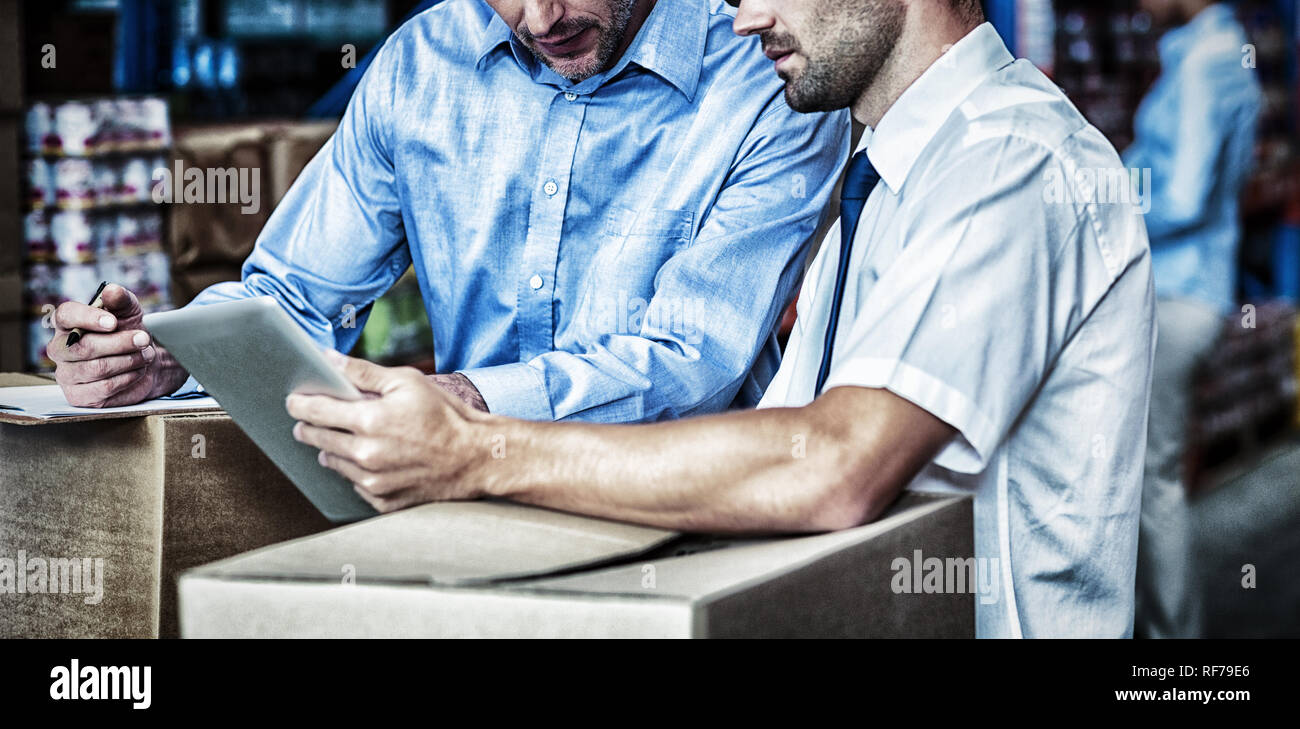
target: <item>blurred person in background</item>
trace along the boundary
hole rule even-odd
[[[1182,466],[1195,367],[1217,341],[1225,315],[1234,308],[1239,237],[1239,197],[1251,168],[1261,96],[1246,35],[1229,5],[1201,0],[1142,0],[1141,4],[1159,26],[1172,27],[1159,42],[1162,72],[1140,107],[1135,122],[1136,140],[1123,156],[1130,169],[1151,170],[1147,224],[1153,258],[1159,333],[1152,388],[1138,558],[1135,635],[1139,637],[1194,637],[1200,634],[1201,608],[1192,560],[1191,517],[1187,502]]]

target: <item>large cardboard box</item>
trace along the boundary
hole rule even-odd
[[[170,206],[169,227],[167,242],[175,271],[186,271],[203,266],[241,264],[252,250],[257,236],[266,223],[272,208],[268,176],[267,131],[260,126],[216,126],[180,129],[176,130],[172,163],[173,174],[178,163],[182,169],[232,169],[244,172],[251,185],[255,176],[258,184],[255,209],[248,209],[239,200],[220,204],[207,202],[191,204],[179,202]]]
[[[806,537],[732,540],[689,537],[504,503],[439,504],[422,506],[187,571],[179,580],[182,636],[186,637],[974,637],[974,602],[971,592],[920,593],[898,589],[899,560],[909,563],[919,555],[962,560],[973,556],[972,505],[968,498],[908,494],[880,521],[855,529]]]
[[[5,585],[4,562],[0,562],[0,637],[145,637],[177,635],[175,575],[182,570],[248,550],[325,530],[331,526],[223,412],[18,424],[0,413],[0,560],[8,560],[11,583]],[[69,569],[82,584],[62,579]],[[1,385],[27,384],[9,376]]]
[[[271,196],[272,206],[278,205],[300,173],[333,134],[337,127],[337,121],[302,121],[278,124],[269,129],[268,160],[270,169],[268,190]]]

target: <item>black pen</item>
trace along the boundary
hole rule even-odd
[[[102,305],[101,295],[108,282],[102,280],[101,282],[93,295],[88,305],[93,308],[97,308]],[[74,328],[67,337],[65,346],[69,348],[77,343],[83,335],[81,328]]]

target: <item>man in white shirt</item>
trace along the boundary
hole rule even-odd
[[[347,476],[370,503],[385,511],[428,501],[491,496],[683,530],[773,532],[833,530],[875,520],[905,488],[974,494],[976,556],[999,573],[1000,594],[977,601],[978,636],[1130,636],[1138,518],[1153,340],[1153,296],[1145,229],[1125,186],[1099,184],[1123,172],[1118,155],[1051,82],[1026,61],[1015,61],[972,0],[743,0],[735,22],[737,33],[760,36],[796,111],[849,107],[869,128],[847,174],[840,221],[807,272],[797,325],[783,364],[758,410],[641,427],[521,422],[471,411],[408,371],[390,370],[357,360],[339,361],[356,384],[378,396],[359,404],[303,395],[289,398],[297,438],[321,449],[321,462]]]

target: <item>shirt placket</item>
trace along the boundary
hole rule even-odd
[[[553,350],[554,332],[553,311],[560,244],[576,149],[589,97],[571,92],[556,91],[544,122],[545,135],[531,199],[528,226],[517,286],[517,325],[520,360],[525,362]]]

